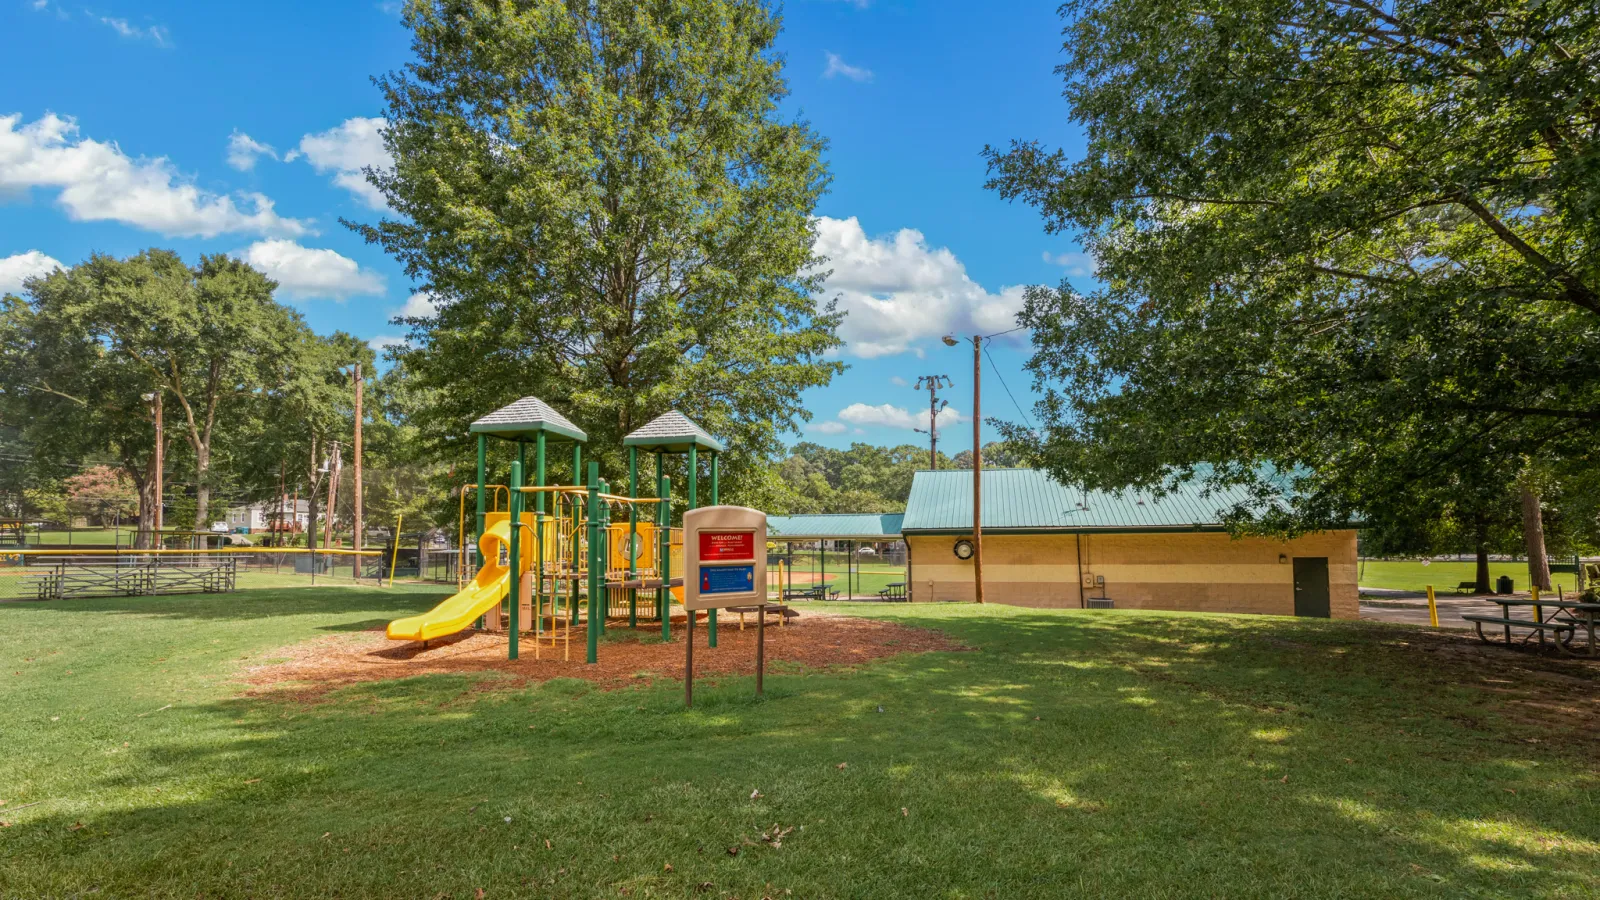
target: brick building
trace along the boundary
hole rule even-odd
[[[1222,491],[1205,497],[1197,487],[1186,487],[1158,499],[1147,493],[1083,492],[1060,484],[1038,469],[996,469],[983,472],[983,558],[986,601],[1037,607],[1081,607],[1107,600],[1117,608],[1358,618],[1357,542],[1355,529],[1321,532],[1289,540],[1231,537],[1220,523],[1220,512],[1244,496]],[[911,601],[972,601],[975,592],[970,554],[972,531],[972,473],[969,469],[917,472],[901,527],[908,549],[908,588]]]

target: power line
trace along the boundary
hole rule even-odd
[[[996,377],[1011,400],[1025,423],[1030,430],[1038,431],[1013,395],[1000,372],[998,366],[993,359],[985,345],[983,349],[985,356],[989,361]]]

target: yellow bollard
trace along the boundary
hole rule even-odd
[[[1542,611],[1540,604],[1540,589],[1536,584],[1531,587],[1531,598],[1533,605],[1534,622],[1543,622]],[[1539,629],[1538,633],[1541,645],[1545,644],[1545,638],[1543,629]]]
[[[1426,590],[1430,620],[1431,626],[1437,628],[1439,624],[1434,587],[1431,584],[1426,586]]]

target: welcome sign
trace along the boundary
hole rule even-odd
[[[767,521],[764,512],[744,507],[716,506],[687,511],[684,515],[685,557],[684,607],[689,611],[766,604],[766,555]]]

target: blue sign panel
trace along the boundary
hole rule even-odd
[[[749,593],[754,591],[754,567],[750,565],[725,567],[701,567],[699,593],[704,594],[726,594]]]

